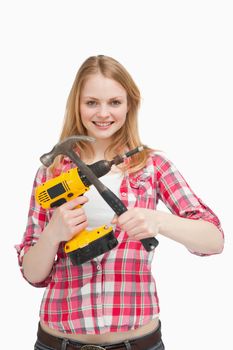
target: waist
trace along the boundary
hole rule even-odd
[[[124,334],[124,337],[120,340],[113,340],[110,335],[109,338],[109,333],[105,334],[100,343],[97,339],[100,340],[97,334],[97,338],[88,338],[88,341],[82,340],[78,340],[70,339],[66,336],[65,338],[51,334],[44,330],[40,324],[38,328],[37,339],[41,344],[46,345],[54,349],[78,350],[91,349],[107,350],[108,349],[120,349],[143,350],[150,349],[161,341],[161,323],[157,318],[154,323],[150,322],[152,326],[147,325],[148,327],[146,333],[140,335],[135,332],[131,334],[132,336]],[[151,326],[153,329],[149,331],[148,330]],[[144,325],[142,328],[146,329]]]
[[[159,319],[153,319],[146,324],[136,329],[131,330],[123,332],[110,332],[102,334],[65,334],[65,339],[66,338],[72,340],[79,341],[85,343],[93,343],[97,344],[106,343],[118,342],[135,338],[136,337],[140,337],[152,332],[158,328],[159,324]],[[47,333],[56,337],[63,338],[65,333],[63,333],[57,330],[53,329],[42,323],[40,323],[41,329]]]

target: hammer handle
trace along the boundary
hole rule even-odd
[[[127,211],[127,209],[123,202],[109,189],[107,187],[107,189],[101,192],[101,195],[113,210],[118,216],[119,216],[125,212]],[[158,241],[155,237],[149,237],[151,238],[142,239],[141,242],[146,250],[147,252],[154,250],[157,246],[159,242]]]
[[[66,153],[74,163],[78,166],[80,170],[95,187],[100,194],[113,210],[118,216],[122,214],[127,211],[127,209],[121,200],[106,186],[98,179],[94,173],[80,158],[73,150],[70,150],[66,152]],[[142,239],[141,241],[144,247],[148,252],[154,250],[158,244],[159,243],[155,237],[151,237],[151,238]]]

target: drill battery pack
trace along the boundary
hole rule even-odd
[[[85,230],[78,234],[72,239],[65,244],[65,251],[71,260],[73,265],[80,265],[104,253],[109,251],[117,246],[118,242],[114,234],[113,230],[111,226],[104,225],[98,228],[91,230],[92,231]]]

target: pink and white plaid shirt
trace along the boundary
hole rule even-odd
[[[63,251],[64,244],[60,245],[51,273],[44,281],[32,285],[39,287],[46,287],[40,309],[40,320],[50,327],[65,333],[90,334],[101,334],[107,332],[122,332],[138,328],[159,315],[159,302],[157,294],[155,281],[151,271],[151,262],[156,251],[147,253],[140,241],[127,241],[127,233],[116,227],[115,234],[119,243],[116,248],[100,257],[79,266],[73,266],[70,260]],[[222,233],[220,222],[216,215],[196,196],[182,176],[173,164],[163,156],[155,153],[149,157],[147,166],[136,174],[125,175],[120,186],[120,198],[128,208],[137,207],[155,209],[159,200],[162,200],[170,211],[179,216],[192,219],[202,219],[210,222],[217,226]],[[46,225],[50,220],[53,210],[44,210],[35,202],[34,193],[35,187],[47,180],[46,169],[42,166],[36,174],[31,199],[27,227],[21,244],[16,246],[20,266],[22,271],[22,260],[24,255],[32,245],[36,243]],[[65,159],[62,171],[66,171],[74,165]]]

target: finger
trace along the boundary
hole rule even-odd
[[[136,221],[134,221],[136,220],[132,218],[128,220],[125,224],[121,225],[122,229],[128,232],[128,231],[137,234],[135,233],[142,232],[143,228],[141,224]]]
[[[69,217],[73,218],[76,217],[80,216],[81,215],[85,215],[85,212],[83,208],[81,207],[77,208],[76,206],[74,209],[68,211],[69,215]]]
[[[65,209],[69,209],[67,210],[73,209],[78,206],[81,205],[85,204],[88,200],[88,198],[84,196],[80,196],[76,198],[75,198],[64,204],[61,206]]]
[[[130,229],[125,230],[129,236],[135,236],[139,234],[145,233],[145,229],[144,231],[141,227],[133,227]]]
[[[86,220],[85,222],[84,220],[84,222],[78,224],[74,226],[73,225],[72,232],[73,234],[77,234],[81,232],[86,229],[88,225]]]
[[[87,221],[87,218],[85,214],[81,215],[74,217],[71,219],[70,218],[69,224],[72,226],[74,226],[86,221]]]
[[[133,213],[129,210],[119,216],[118,221],[119,225],[121,225],[121,226],[126,224],[131,220],[133,219],[135,215],[133,215]]]
[[[152,235],[148,235],[150,234],[143,232],[141,232],[135,235],[130,236],[132,235],[130,235],[128,236],[128,240],[140,240],[148,238],[154,236]]]
[[[113,220],[112,218],[111,224],[116,224],[118,220],[118,216],[116,215],[114,215]]]
[[[70,226],[74,228],[75,229],[77,229],[77,227],[80,228],[80,225],[85,224],[85,228],[88,224],[87,219],[85,216],[81,216],[77,218],[76,218],[71,221],[70,222]]]
[[[141,233],[134,236],[136,238],[134,239],[140,240],[148,238],[154,237],[154,234],[151,233],[151,234],[147,232],[148,233],[142,232]]]

